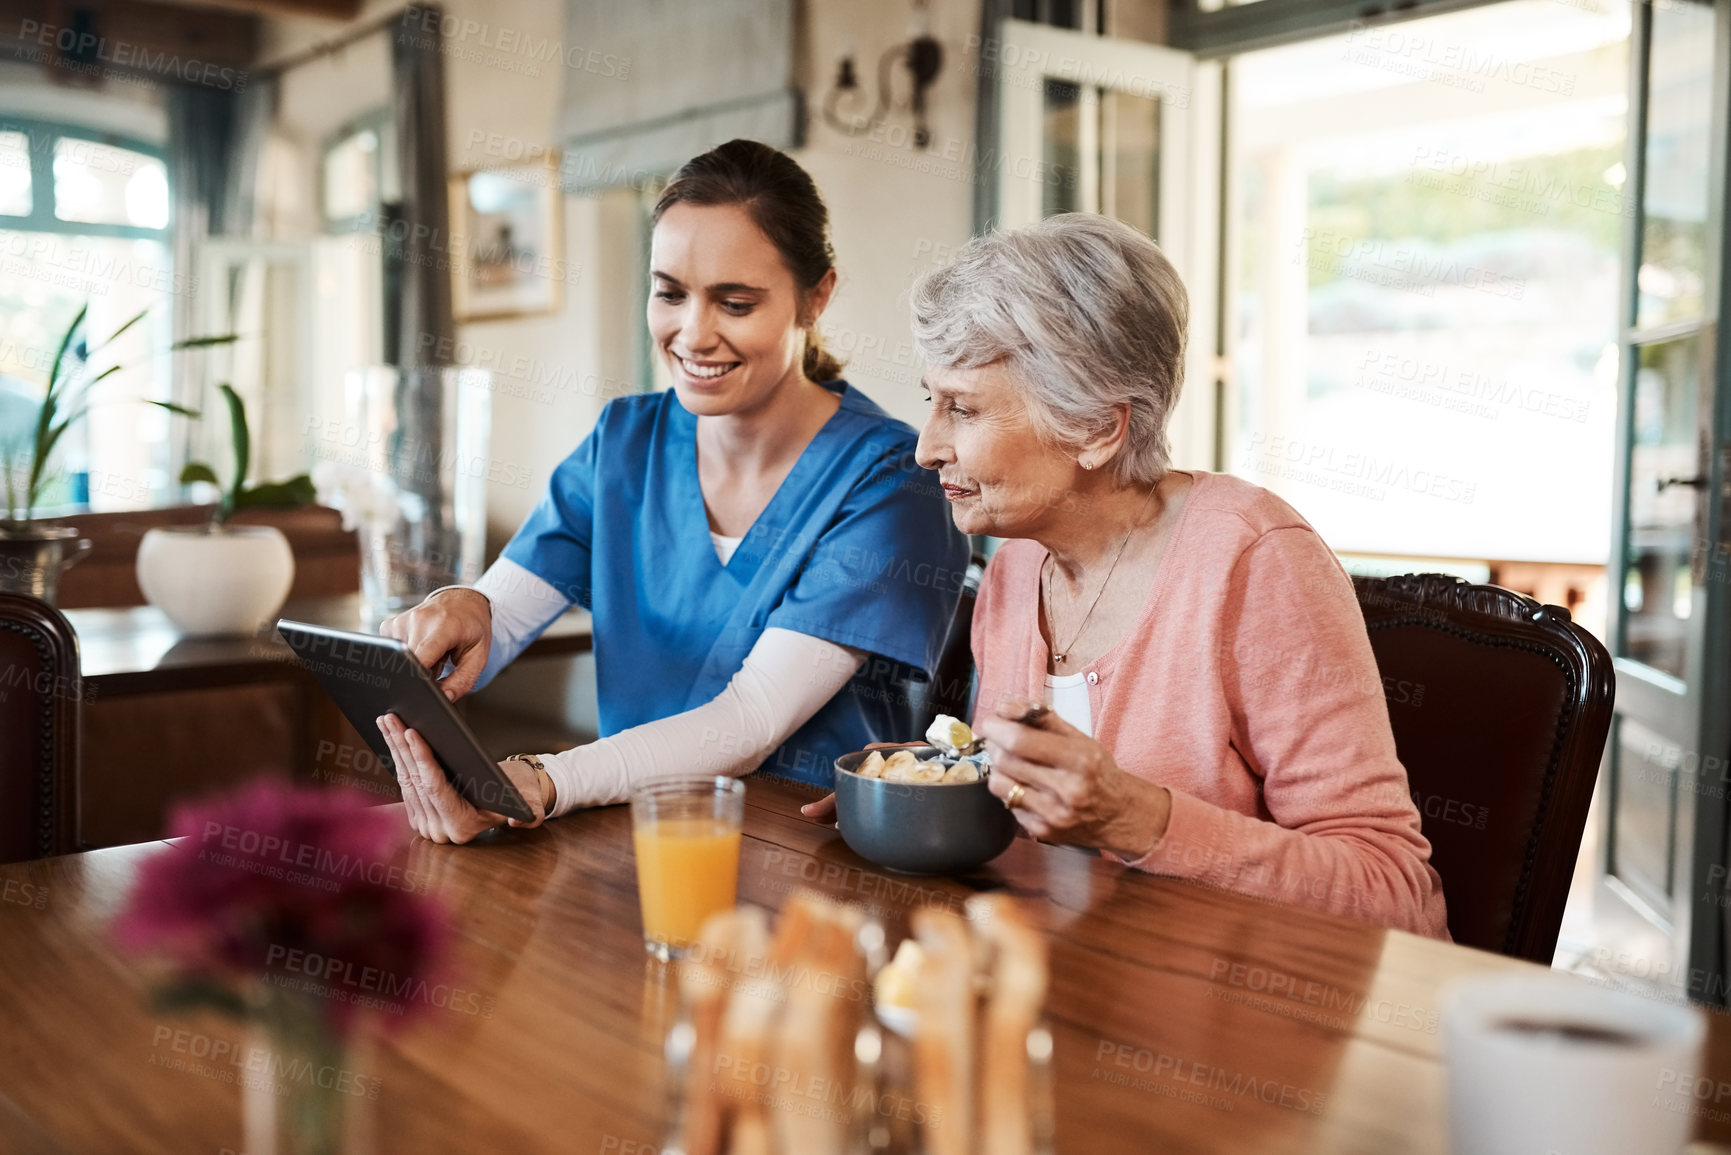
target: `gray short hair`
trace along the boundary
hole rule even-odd
[[[977,236],[961,248],[952,263],[921,276],[912,288],[913,338],[927,364],[943,368],[974,368],[1002,360],[1023,384],[1036,430],[1056,444],[1079,446],[1111,428],[1116,408],[1129,403],[1128,438],[1112,465],[1119,482],[1152,484],[1166,473],[1171,459],[1165,424],[1182,386],[1188,311],[1187,293],[1175,269],[1153,241],[1127,224],[1093,213],[1055,215],[1029,227]]]

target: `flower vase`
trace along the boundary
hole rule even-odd
[[[364,624],[374,629],[382,618],[412,608],[438,587],[475,581],[482,573],[486,526],[486,493],[490,475],[506,476],[489,458],[491,374],[481,369],[368,367],[351,371],[345,378],[345,437],[319,449],[320,462],[312,474],[322,500],[342,511],[345,528],[358,531]]]
[[[242,1076],[244,1148],[248,1155],[375,1155],[374,1117],[379,1083],[366,1059],[371,1048],[355,1038],[344,1038],[329,1023],[329,1009],[309,998],[281,992],[267,992],[265,1005],[251,1028]]]
[[[385,523],[362,521],[356,529],[359,550],[363,624],[370,629],[376,629],[383,619],[412,606],[416,599],[404,596],[394,558],[400,551],[402,518],[398,515],[390,517]]]

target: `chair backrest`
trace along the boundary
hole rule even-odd
[[[1615,687],[1611,658],[1600,642],[1571,620],[1568,611],[1495,586],[1471,584],[1450,575],[1353,578],[1384,687],[1397,748],[1443,885],[1451,936],[1460,943],[1550,965],[1612,713]]]
[[[0,593],[0,863],[71,852],[76,849],[77,793],[82,686],[76,636],[64,615],[40,600],[23,595]]]
[[[971,626],[974,608],[986,561],[983,555],[975,553],[971,558],[963,579],[959,602],[931,681],[925,684],[923,697],[914,702],[914,722],[917,728],[910,738],[924,734],[939,713],[968,720],[972,693],[974,666],[971,648]]]

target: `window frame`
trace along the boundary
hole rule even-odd
[[[394,145],[390,138],[395,131],[391,108],[380,106],[353,117],[323,139],[320,146],[316,175],[319,228],[321,235],[342,236],[360,233],[376,233],[383,227],[384,207],[388,202],[385,185],[385,150]],[[331,217],[327,200],[327,183],[331,155],[338,146],[364,131],[372,131],[380,142],[374,152],[373,167],[375,197],[371,205],[357,214],[344,217]]]
[[[54,156],[58,142],[64,138],[129,150],[158,160],[168,169],[166,149],[137,137],[85,126],[25,117],[7,117],[0,121],[0,131],[20,131],[26,135],[31,184],[31,214],[24,216],[0,213],[0,229],[22,232],[38,232],[80,236],[157,240],[171,246],[175,219],[171,172],[170,176],[170,216],[163,228],[62,220],[55,213]]]
[[[1382,26],[1503,2],[1499,0],[1408,0],[1397,7],[1378,0],[1260,0],[1222,5],[1216,0],[1175,0],[1170,10],[1169,46],[1192,53],[1199,59],[1216,59],[1348,32],[1359,26]]]

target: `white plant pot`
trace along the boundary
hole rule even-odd
[[[293,554],[283,533],[271,526],[231,526],[213,532],[201,527],[154,527],[145,534],[137,554],[136,575],[145,599],[160,609],[183,634],[194,636],[253,635],[277,615],[292,585],[295,569]]]

